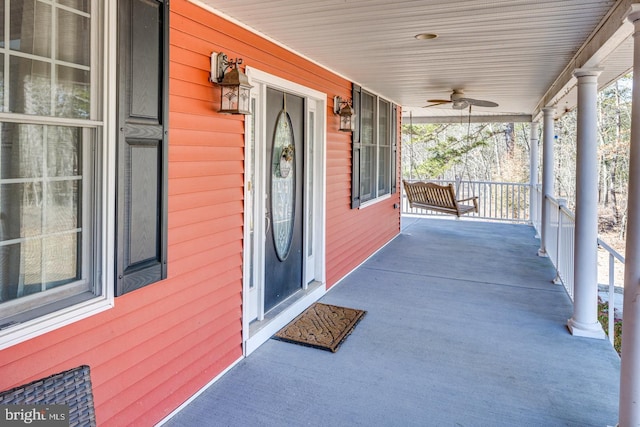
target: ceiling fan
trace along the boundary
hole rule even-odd
[[[496,103],[491,101],[474,99],[465,97],[464,92],[458,89],[454,89],[451,95],[449,100],[435,99],[431,99],[427,100],[430,104],[425,106],[425,108],[429,107],[442,105],[451,103],[453,109],[461,110],[471,106],[488,107],[496,107],[499,105]]]

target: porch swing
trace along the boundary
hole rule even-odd
[[[419,208],[454,215],[458,218],[462,215],[474,212],[478,213],[478,198],[475,194],[475,190],[472,186],[472,197],[457,199],[456,194],[459,190],[461,181],[459,177],[456,177],[456,189],[452,183],[445,185],[441,185],[431,182],[410,182],[403,179],[403,184],[410,208]],[[470,133],[471,109],[472,103],[469,104],[467,139],[469,139]],[[410,113],[411,128],[411,132],[413,132],[412,116]],[[472,204],[467,204],[462,202],[472,202]]]
[[[474,196],[462,199],[456,199],[454,184],[442,185],[430,182],[410,182],[403,180],[405,192],[411,208],[420,208],[459,216],[473,212],[478,212],[478,197]],[[472,205],[462,203],[472,201]]]

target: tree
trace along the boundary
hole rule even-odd
[[[403,126],[403,177],[407,179],[447,179],[452,180],[458,177],[469,180],[526,182],[528,178],[528,124],[508,124],[484,123],[482,124],[424,124]]]
[[[622,236],[626,225],[626,199],[628,179],[628,165],[631,112],[631,76],[624,76],[599,93],[598,124],[600,173],[599,178],[599,188],[600,202],[604,209],[600,210],[603,215],[611,220],[612,226],[618,228]]]

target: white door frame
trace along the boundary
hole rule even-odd
[[[326,128],[327,94],[295,83],[248,66],[245,70],[253,86],[252,97],[255,103],[255,117],[247,117],[245,121],[245,201],[244,210],[245,214],[243,256],[243,352],[247,356],[326,292],[325,260],[326,210],[325,188],[326,184]],[[271,136],[267,135],[264,120],[267,87],[279,90],[305,98],[305,154],[303,208],[304,225],[303,232],[303,270],[304,284],[302,289],[282,304],[265,315],[263,289],[264,283],[265,253],[264,249],[266,229],[265,218],[266,209],[265,202],[267,170],[266,147],[271,141]],[[250,133],[249,120],[254,120],[255,165],[249,155]],[[312,192],[307,191],[310,179],[314,182]],[[251,251],[251,225],[253,229],[254,245]],[[250,182],[252,167],[255,174],[254,182]],[[313,218],[312,225],[308,220],[310,213]],[[308,175],[313,170],[313,176]]]

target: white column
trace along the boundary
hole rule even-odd
[[[540,213],[537,204],[537,195],[535,188],[538,182],[538,160],[539,152],[538,148],[539,142],[539,123],[535,121],[531,123],[530,134],[530,182],[529,180],[530,188],[530,210],[529,217],[532,222],[539,217]]]
[[[541,216],[540,248],[538,252],[538,256],[547,256],[546,242],[549,218],[548,211],[548,203],[546,197],[553,197],[554,191],[554,139],[555,135],[554,128],[554,120],[553,116],[555,111],[554,107],[546,107],[542,109],[543,113],[543,160],[542,183],[542,197]]]
[[[640,292],[640,11],[633,11],[627,18],[635,25],[634,34],[634,48],[632,104],[629,165],[628,204],[628,214],[626,236],[623,321],[620,384],[619,425],[623,427],[640,425],[640,300],[638,296]]]
[[[602,69],[577,69],[574,74],[578,81],[576,176],[575,239],[574,260],[574,309],[572,318],[568,320],[568,327],[573,335],[602,339],[606,336],[597,319],[597,293],[598,289],[597,276],[598,198],[597,111],[597,81]]]

